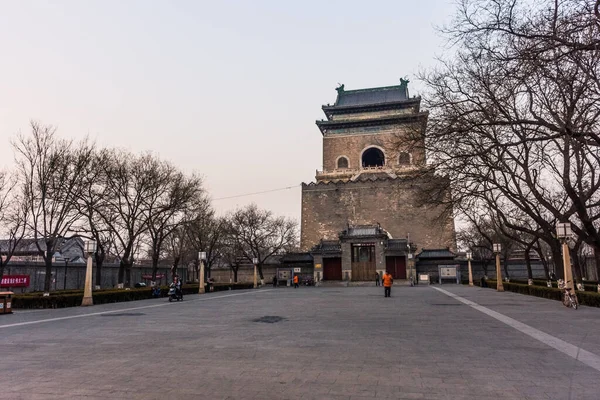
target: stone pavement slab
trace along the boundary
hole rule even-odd
[[[130,399],[182,399],[204,397],[214,399],[574,399],[599,399],[600,372],[430,287],[393,287],[391,298],[384,298],[381,290],[375,287],[275,289],[206,294],[201,296],[187,296],[183,303],[169,303],[159,299],[72,309],[20,312],[0,317],[0,346],[3,362],[9,365],[0,376],[0,397],[20,399],[91,399],[95,398]],[[597,328],[600,324],[600,310],[583,307],[576,311],[567,309],[558,302],[484,289],[442,285],[444,289],[599,355]],[[263,317],[282,317],[280,322],[256,322],[277,320]]]

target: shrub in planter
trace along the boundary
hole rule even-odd
[[[536,286],[538,285],[529,286],[526,284],[514,283],[504,283],[504,287],[506,291],[510,291],[522,294],[525,294],[560,301],[562,300],[562,290],[555,288],[549,288],[545,286]],[[576,291],[577,296],[580,304],[593,307],[600,307],[600,293],[584,291],[585,292]],[[496,281],[487,280],[491,289],[496,287]]]
[[[600,307],[600,293],[594,292],[582,292],[578,291],[577,294],[578,300],[581,305],[584,305],[594,307]]]

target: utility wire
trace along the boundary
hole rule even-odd
[[[282,188],[268,190],[264,191],[249,193],[219,198],[213,199],[213,201],[229,199],[235,198],[244,197],[260,194],[268,193],[273,192],[287,190],[291,189],[302,186],[300,185],[296,185],[294,186],[290,186]]]

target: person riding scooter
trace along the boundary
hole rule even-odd
[[[183,295],[182,291],[181,282],[177,274],[176,276],[175,274],[173,282],[170,286],[171,290],[169,292],[169,301],[172,301],[174,298],[178,301],[183,299]],[[173,294],[173,290],[174,288],[174,292]]]

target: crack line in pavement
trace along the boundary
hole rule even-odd
[[[583,363],[600,372],[600,356],[585,350],[560,339],[516,320],[512,318],[483,306],[440,288],[432,287],[432,288],[449,296],[483,313],[488,315],[541,342]]]
[[[78,318],[101,315],[105,314],[116,313],[127,311],[159,307],[178,304],[179,302],[176,303],[166,302],[160,304],[122,309],[92,313],[61,317],[51,318],[39,320],[2,325],[0,325],[0,329],[4,328],[28,325],[56,321]],[[265,289],[263,290],[253,291],[226,295],[202,298],[189,300],[181,304],[185,304],[196,301],[205,301],[222,298],[267,292],[274,289]]]

